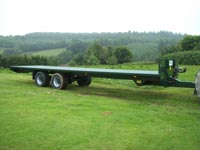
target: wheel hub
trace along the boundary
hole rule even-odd
[[[61,81],[59,77],[57,76],[55,76],[53,82],[53,83],[56,88],[60,87],[61,83]]]
[[[36,80],[38,85],[42,85],[44,81],[43,77],[40,75],[39,75]]]

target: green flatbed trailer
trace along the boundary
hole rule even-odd
[[[53,88],[60,89],[65,89],[67,85],[75,81],[81,86],[89,86],[92,80],[91,77],[108,78],[122,79],[133,80],[138,86],[147,85],[153,85],[169,87],[180,87],[193,88],[195,92],[194,93],[200,96],[200,70],[197,76],[195,82],[185,82],[178,80],[178,74],[186,71],[186,69],[182,69],[178,67],[175,60],[164,59],[159,61],[158,71],[135,70],[127,70],[107,69],[87,68],[69,67],[47,66],[40,66],[36,65],[28,66],[11,66],[9,69],[18,73],[25,73],[32,72],[32,79],[35,80],[36,85],[42,87],[49,86],[49,82]]]

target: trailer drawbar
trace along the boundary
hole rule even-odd
[[[41,66],[37,65],[25,66],[11,66],[10,69],[11,70],[18,73],[25,73],[32,72],[32,79],[35,80],[35,84],[40,87],[45,87],[50,85],[56,89],[65,89],[67,85],[75,81],[77,82],[79,86],[89,86],[92,80],[92,77],[107,78],[123,79],[132,80],[139,86],[148,85],[153,85],[169,87],[178,87],[193,88],[195,93],[200,97],[200,71],[197,73],[195,82],[187,82],[178,80],[178,74],[186,72],[186,68],[179,68],[176,60],[170,59],[160,59],[158,67],[158,71],[131,70],[104,69],[90,68],[67,67],[49,66]]]

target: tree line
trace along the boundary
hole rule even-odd
[[[72,66],[81,65],[87,65],[108,64],[113,64],[111,65],[131,62],[133,56],[131,52],[127,47],[123,46],[114,48],[115,47],[107,47],[95,42],[87,50],[83,52],[79,52],[78,54],[74,55],[71,51],[67,50],[67,49],[56,57],[55,56],[49,57],[38,56],[20,55],[16,55],[4,56],[0,55],[0,67],[5,67],[5,68],[9,67],[13,65],[55,65],[68,64]]]
[[[69,63],[75,65],[89,65],[106,64],[110,64],[112,65],[116,64],[127,63],[132,61],[133,54],[131,52],[128,48],[124,46],[120,46],[115,48],[110,46],[107,47],[95,42],[91,47],[90,47],[83,53],[79,53],[73,57],[72,58]]]
[[[60,48],[65,48],[72,52],[73,56],[79,54],[80,52],[85,53],[85,51],[93,45],[94,41],[105,47],[115,47],[124,46],[128,48],[134,55],[134,61],[153,61],[159,56],[158,45],[161,41],[166,42],[170,42],[177,43],[185,36],[180,34],[169,32],[164,31],[158,32],[141,32],[128,31],[130,32],[108,33],[32,33],[21,36],[0,36],[0,52],[2,51],[1,55],[8,56],[8,55],[27,54],[31,54],[32,52],[51,49]]]
[[[11,67],[9,66],[18,65],[49,65],[49,61],[47,57],[39,56],[29,56],[25,55],[19,56],[21,55],[15,55],[7,57],[5,57],[1,55],[0,56],[0,67],[7,68]]]
[[[17,48],[9,49],[4,50],[0,55],[0,67],[8,67],[12,65],[57,65],[68,64],[73,66],[80,65],[86,65],[109,64],[116,64],[125,63],[138,60],[138,53],[133,52],[130,47],[125,45],[117,46],[110,46],[107,41],[107,39],[101,40],[105,42],[95,41],[90,43],[74,39],[66,46],[66,50],[57,56],[48,57],[40,56],[32,56],[26,53],[22,53],[21,49]],[[157,46],[157,57],[154,56],[154,58],[159,58],[159,56],[163,58],[169,58],[178,59],[181,64],[200,65],[200,36],[195,36],[187,35],[178,42],[171,39],[160,40]],[[150,57],[155,53],[149,50],[146,54],[142,55],[142,61],[147,60],[151,59],[146,59],[147,55]]]

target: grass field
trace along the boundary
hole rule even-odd
[[[4,49],[0,48],[0,56],[4,51]]]
[[[45,88],[36,87],[31,79],[31,74],[19,74],[6,70],[0,70],[0,150],[42,150],[46,149],[51,150],[129,150],[199,150],[200,144],[200,98],[193,95],[193,89],[154,87],[155,86],[138,87],[131,81],[103,79],[94,79],[90,87],[78,87],[75,83],[71,85],[65,90],[59,91],[49,87]],[[180,75],[181,79],[190,80],[194,81],[194,76],[199,68],[198,66],[188,66],[188,72]],[[129,68],[144,69],[157,69],[157,65],[138,65],[132,65],[110,66],[108,67],[125,69]]]
[[[52,56],[56,56],[60,54],[61,53],[67,49],[64,48],[58,48],[60,49],[56,49],[44,50],[32,53],[31,55],[36,56],[37,55],[41,56],[45,56],[49,57]]]

